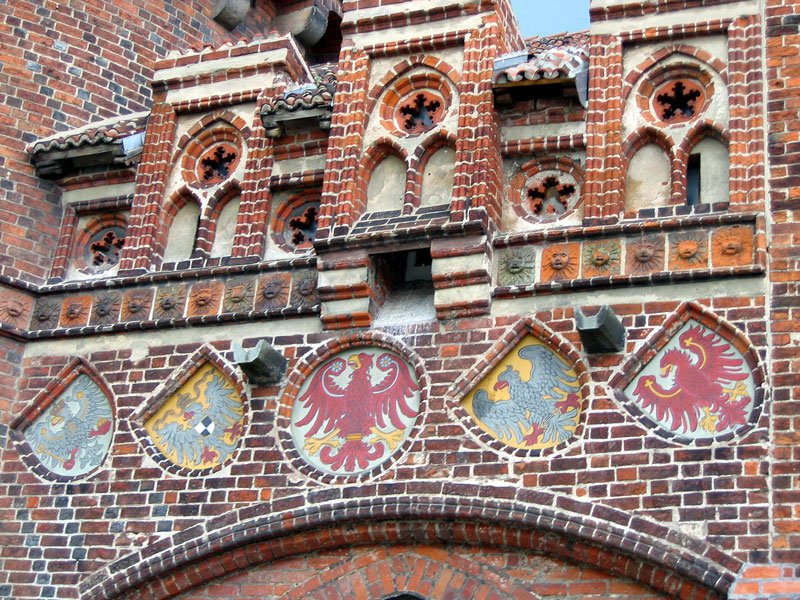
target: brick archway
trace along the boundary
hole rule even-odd
[[[557,598],[598,598],[622,594],[629,600],[652,600],[670,597],[646,585],[625,577],[541,554],[510,549],[457,545],[379,545],[319,552],[256,566],[218,579],[181,594],[176,600],[211,600],[224,597],[245,600],[263,600],[277,598],[284,600],[462,600],[476,598],[491,600],[553,600]]]
[[[444,489],[411,495],[388,484],[372,486],[344,485],[245,507],[178,533],[174,538],[162,540],[111,563],[89,576],[80,586],[81,598],[170,598],[235,571],[328,550],[373,546],[422,545],[430,546],[457,545],[485,548],[503,548],[542,553],[633,579],[671,597],[713,600],[725,597],[742,563],[713,547],[648,519],[541,490],[484,488],[480,485],[451,483]]]

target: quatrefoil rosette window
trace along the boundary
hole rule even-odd
[[[423,71],[402,78],[386,93],[380,110],[382,124],[385,129],[399,137],[417,137],[434,130],[448,117],[452,103],[453,94],[449,86],[440,75],[432,72]]]
[[[181,160],[181,170],[184,181],[195,187],[208,188],[222,184],[232,178],[242,160],[244,146],[238,132],[231,127],[225,126],[207,130],[196,137],[188,144]]]
[[[669,127],[682,125],[693,121],[706,112],[712,103],[715,87],[711,75],[696,65],[688,63],[671,63],[656,68],[644,78],[638,90],[636,101],[640,112],[648,123]]]
[[[317,189],[292,194],[283,202],[279,205],[273,216],[271,227],[273,241],[283,250],[287,252],[305,252],[310,250],[315,239],[320,206],[320,200],[321,190]]]
[[[96,275],[110,271],[116,267],[119,261],[120,252],[124,246],[127,228],[126,214],[117,213],[90,217],[82,222],[79,233],[75,237],[72,249],[70,265],[71,269],[85,275]]]
[[[581,202],[581,190],[583,182],[583,173],[581,168],[570,159],[563,158],[528,162],[513,180],[510,188],[511,202],[517,215],[528,222],[535,223],[548,223],[560,220],[575,213]]]

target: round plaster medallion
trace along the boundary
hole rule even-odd
[[[292,407],[291,418],[291,433],[295,448],[302,459],[316,470],[333,475],[357,475],[370,471],[389,460],[396,454],[407,439],[417,419],[420,405],[420,384],[412,366],[396,353],[377,347],[355,347],[347,350],[325,361],[315,369],[302,385]]]

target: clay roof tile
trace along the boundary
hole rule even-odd
[[[79,128],[57,133],[34,142],[25,149],[31,155],[58,150],[62,151],[74,148],[114,142],[131,135],[144,132],[150,111],[123,115],[97,122],[91,123]]]
[[[495,73],[495,83],[512,83],[522,81],[534,81],[542,79],[574,78],[578,73],[588,68],[589,56],[589,36],[587,32],[565,33],[549,36],[532,38],[526,41],[528,53],[527,60],[518,64],[510,66]]]

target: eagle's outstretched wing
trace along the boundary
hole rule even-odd
[[[735,356],[729,345],[715,334],[698,325],[687,329],[680,337],[680,346],[692,352],[698,359],[697,368],[702,369],[704,377],[714,382],[727,381],[741,381],[748,378],[748,373],[742,370],[743,360]]]
[[[307,414],[295,424],[300,427],[312,424],[309,434],[315,436],[321,429],[325,434],[334,428],[333,423],[345,413],[347,408],[345,404],[345,390],[336,383],[335,378],[343,373],[347,365],[344,359],[338,358],[333,360],[315,374],[306,391],[296,402],[302,402],[308,409]]]
[[[171,421],[161,426],[156,425],[154,431],[161,439],[162,443],[168,451],[175,452],[176,464],[185,464],[189,462],[196,464],[200,462],[199,445],[197,439],[197,433],[191,428],[185,428],[179,423],[175,421]]]
[[[538,345],[531,345],[520,349],[518,355],[532,364],[531,380],[528,385],[532,392],[532,397],[541,399],[550,398],[557,398],[561,396],[558,390],[564,393],[576,392],[580,387],[574,373],[570,373],[571,368],[562,362],[556,354],[547,347]]]
[[[405,362],[397,360],[395,356],[389,353],[383,353],[376,360],[376,367],[385,375],[379,384],[375,385],[373,389],[373,397],[376,402],[376,413],[378,427],[386,427],[384,416],[388,416],[390,424],[397,429],[405,429],[406,425],[401,419],[400,415],[410,418],[416,416],[416,411],[408,405],[408,399],[419,389],[419,385],[412,376],[408,366]]]
[[[480,421],[493,430],[498,437],[520,441],[525,437],[521,428],[520,419],[524,417],[524,410],[516,402],[508,400],[494,403],[490,400],[486,391],[481,389],[476,392],[473,398],[472,407],[475,415]]]
[[[221,425],[225,424],[238,422],[241,418],[242,408],[241,402],[234,390],[229,387],[226,381],[222,376],[215,374],[209,383],[205,391],[206,400],[208,404],[207,415],[212,418],[217,425]]]
[[[50,467],[54,468],[64,463],[73,453],[79,446],[72,437],[65,436],[62,431],[55,434],[46,427],[39,423],[35,423],[25,431],[25,437],[27,441],[43,462]]]

